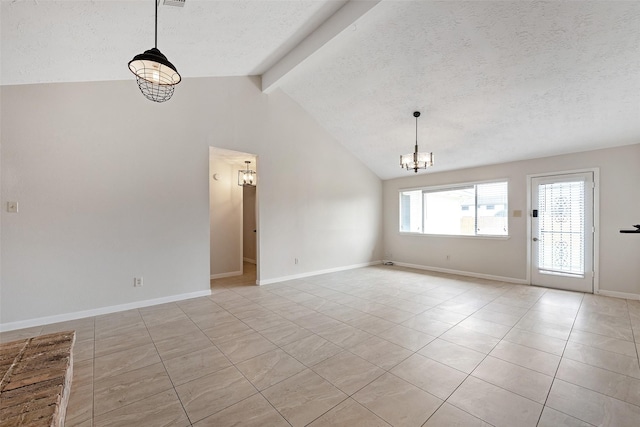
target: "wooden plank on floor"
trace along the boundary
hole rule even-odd
[[[0,395],[0,427],[34,426],[63,427],[73,374],[73,347],[75,340],[75,331],[66,331],[0,344]]]

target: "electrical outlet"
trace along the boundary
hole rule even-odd
[[[294,263],[297,265],[299,262],[298,258],[294,258]]]
[[[450,255],[446,255],[446,261],[450,261]]]
[[[143,285],[143,278],[142,276],[140,277],[134,277],[134,287],[142,287]]]

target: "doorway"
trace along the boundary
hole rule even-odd
[[[210,239],[210,275],[212,287],[222,287],[252,285],[257,283],[259,271],[258,267],[259,257],[257,241],[258,237],[257,222],[257,181],[253,180],[255,174],[250,175],[252,179],[248,183],[246,170],[257,171],[257,155],[210,147],[209,158]]]
[[[594,262],[595,237],[594,216],[595,209],[594,184],[594,171],[530,177],[531,223],[531,284],[547,287],[582,292],[593,293],[596,274]]]

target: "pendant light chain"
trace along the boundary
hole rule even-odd
[[[417,115],[414,114],[416,123],[416,136],[415,149],[415,153],[419,152],[418,151],[418,120],[419,114]]]
[[[154,42],[155,42],[154,46],[157,50],[157,44],[158,24],[158,5],[160,0],[154,0],[155,6],[155,37]]]

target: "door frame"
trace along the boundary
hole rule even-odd
[[[231,155],[230,165],[235,172],[231,174],[230,186],[235,187],[236,185],[237,171],[245,167],[245,165],[239,161],[240,158],[243,162],[246,157],[251,157],[254,163],[253,170],[254,168],[258,177],[256,186],[255,207],[256,233],[255,231],[256,247],[256,280],[254,285],[260,285],[260,211],[259,207],[260,203],[260,191],[259,158],[257,154],[234,150],[210,145],[208,151],[209,155],[208,160],[208,187],[209,223],[209,241],[208,250],[209,260],[211,259],[211,217],[212,213],[211,204],[211,193],[212,179],[217,180],[213,176],[215,171],[211,169],[211,162],[212,156],[223,158],[225,153],[228,162]],[[209,274],[210,279],[238,276],[244,274],[243,237],[243,217],[244,197],[241,190],[240,203],[239,250],[238,254],[239,260],[240,270],[235,272],[213,275]],[[233,164],[233,159],[238,160],[237,164]],[[209,271],[211,271],[211,263],[209,262]]]
[[[526,234],[527,242],[527,256],[526,283],[532,286],[532,256],[533,252],[532,229],[532,179],[539,178],[580,173],[593,173],[594,192],[593,193],[593,225],[595,230],[593,236],[593,294],[600,294],[599,281],[599,259],[600,237],[600,219],[599,215],[600,209],[600,170],[598,167],[532,174],[526,175],[527,218]]]

